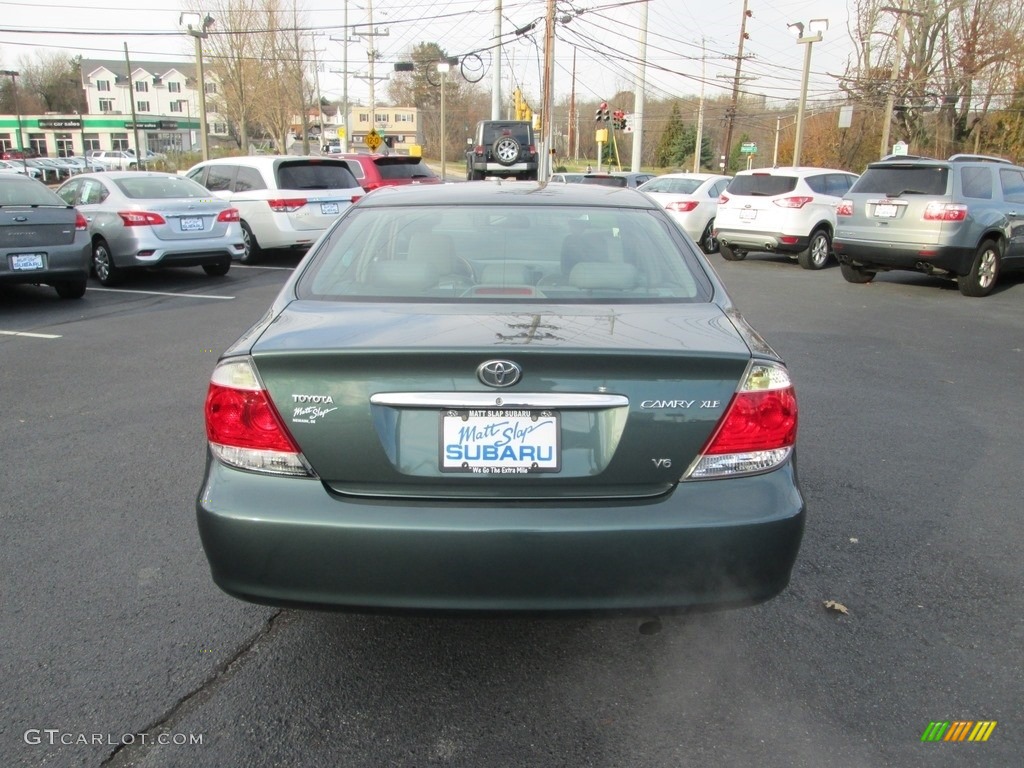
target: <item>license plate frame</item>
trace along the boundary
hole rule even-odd
[[[205,229],[203,217],[180,217],[179,224],[181,231],[186,232],[191,232],[202,231]]]
[[[897,205],[893,203],[879,203],[875,205],[874,212],[874,216],[877,218],[884,218],[889,219],[897,217],[898,209]]]
[[[739,220],[746,222],[752,221],[756,219],[757,211],[753,209],[741,209],[739,212]]]
[[[338,202],[326,202],[320,204],[321,214],[324,215],[338,215],[340,212],[340,207]]]
[[[546,409],[446,409],[439,413],[439,453],[438,464],[441,472],[469,474],[485,476],[510,476],[543,473],[557,473],[561,471],[561,413]]]
[[[37,252],[33,253],[28,253],[10,254],[9,261],[11,270],[21,272],[40,271],[46,269],[46,253],[42,252]]]

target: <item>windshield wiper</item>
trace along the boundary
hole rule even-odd
[[[924,191],[912,189],[906,189],[896,193],[885,193],[887,197],[899,197],[903,195],[926,195],[931,193]]]

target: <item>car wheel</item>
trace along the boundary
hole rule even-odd
[[[985,240],[980,244],[969,273],[958,278],[958,286],[962,295],[972,297],[980,297],[988,295],[994,287],[999,274],[1002,251],[1002,247],[1000,243],[994,240]]]
[[[737,250],[725,245],[719,244],[719,252],[723,258],[729,261],[739,261],[745,259],[747,255],[747,251]]]
[[[54,288],[61,299],[78,299],[85,295],[87,285],[87,281],[83,278],[82,280],[64,281],[52,284]]]
[[[493,154],[499,163],[503,165],[508,166],[516,162],[519,156],[520,150],[520,145],[512,136],[501,136],[496,140],[492,146],[492,150]]]
[[[115,265],[109,246],[104,239],[99,239],[94,243],[92,259],[93,272],[102,286],[112,286],[118,284],[123,278],[123,270]]]
[[[714,253],[718,248],[718,244],[713,234],[714,220],[713,217],[708,223],[700,237],[698,244],[702,251],[707,254]]]
[[[848,264],[842,263],[840,269],[843,277],[847,282],[857,284],[864,284],[869,283],[876,277],[876,272],[868,270]]]
[[[242,220],[241,225],[242,239],[245,249],[240,258],[240,262],[244,264],[251,264],[256,262],[262,254],[262,250],[257,241],[248,224]]]
[[[227,274],[231,265],[231,259],[225,259],[224,261],[208,264],[204,264],[202,267],[206,274],[212,276],[223,276]]]
[[[812,234],[807,249],[798,254],[798,262],[803,269],[818,270],[824,268],[827,264],[831,250],[831,240],[828,232],[823,229],[817,229]]]

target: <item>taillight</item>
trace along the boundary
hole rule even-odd
[[[729,202],[730,198],[724,193],[722,193],[719,198],[718,203],[721,205],[726,204]]]
[[[668,203],[665,207],[668,210],[679,212],[688,212],[694,210],[698,205],[697,201],[676,201]]]
[[[968,210],[967,206],[959,204],[936,202],[931,202],[926,206],[923,217],[924,221],[941,221],[954,222],[966,220]]]
[[[836,215],[848,217],[853,215],[854,211],[853,201],[848,199],[844,199],[836,206]]]
[[[805,205],[812,202],[814,198],[809,196],[792,196],[772,201],[777,206],[792,209],[797,209],[801,208]]]
[[[534,144],[530,144],[527,149],[528,153],[533,154],[535,154],[537,150],[536,151],[536,147]]]
[[[238,209],[234,208],[229,208],[220,212],[215,221],[222,222],[240,222],[240,215]]]
[[[357,195],[353,195],[351,199],[351,203],[354,204],[360,200],[361,198],[362,200],[363,195],[361,195],[355,194]]]
[[[76,218],[75,227],[76,231],[84,231],[88,229],[88,221],[81,213],[76,211]]]
[[[275,212],[291,213],[303,207],[307,204],[307,200],[303,198],[296,198],[292,199],[272,199],[267,201],[271,209]]]
[[[297,447],[256,374],[253,366],[248,359],[222,362],[214,371],[209,386],[205,406],[206,433],[211,450],[216,457],[228,465],[256,472],[308,476],[310,473]]]
[[[683,476],[683,480],[707,479],[763,472],[774,469],[786,461],[792,452],[797,432],[797,403],[794,389],[786,367],[776,363],[756,362],[749,366],[742,384],[735,394],[705,448]]]
[[[118,215],[122,220],[125,227],[135,226],[158,225],[166,224],[166,220],[160,215],[156,213],[143,211],[119,211]]]
[[[481,145],[477,145],[474,149],[474,154],[482,157],[484,154],[484,147]]]

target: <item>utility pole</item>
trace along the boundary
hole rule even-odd
[[[131,107],[134,141],[134,147],[136,155],[136,168],[141,171],[144,155],[143,151],[139,144],[138,120],[136,114],[134,88],[131,65],[127,43],[125,41],[124,46],[124,53],[127,72],[129,97]]]
[[[704,115],[704,104],[706,72],[706,56],[705,41],[702,36],[702,68],[700,97],[698,113],[697,129],[693,170],[697,174],[700,170],[700,163],[702,150]]]
[[[898,21],[895,51],[893,57],[893,63],[883,119],[880,152],[880,157],[885,157],[891,152],[889,147],[891,124],[895,106],[895,88],[900,69],[904,34],[906,26],[906,20],[907,12],[905,8],[905,0],[901,0],[899,9],[893,9],[898,15]]]
[[[724,158],[724,171],[728,171],[734,125],[738,104],[739,88],[743,55],[744,43],[748,36],[746,32],[746,20],[753,15],[748,9],[748,0],[744,0],[736,63],[731,102],[727,115],[727,127],[724,147],[721,154]]]
[[[501,79],[501,52],[502,6],[502,0],[496,0],[494,20],[494,28],[493,37],[496,46],[493,66],[492,79],[491,120],[501,120],[501,97],[502,86]]]
[[[578,121],[576,117],[575,94],[576,70],[576,48],[574,45],[573,52],[572,80],[567,131],[568,137],[568,143],[566,155],[575,157],[578,161]],[[574,127],[574,120],[577,122]]]
[[[342,89],[343,135],[341,139],[341,151],[345,153],[349,152],[349,128],[348,77],[348,45],[350,34],[348,19],[348,0],[344,0],[343,13],[344,36],[342,40],[343,56],[343,68],[341,72],[343,78]],[[333,36],[331,41],[338,41]],[[337,73],[336,69],[331,71]]]
[[[638,61],[634,97],[633,140],[631,159],[631,172],[639,172],[641,168],[641,162],[645,81],[648,16],[648,2],[643,2],[641,6],[641,16]]]
[[[388,36],[390,31],[386,29],[382,32],[378,32],[373,25],[373,2],[369,0],[368,5],[369,32],[357,32],[357,35],[370,38],[371,46],[368,51],[369,71],[368,77],[359,77],[368,80],[369,86],[370,118],[370,132],[376,132],[375,104],[375,83],[377,79],[388,79],[384,77],[378,78],[374,75],[377,52],[372,38],[379,36]]]
[[[547,0],[546,19],[545,23],[543,85],[543,102],[541,120],[541,129],[543,148],[543,156],[540,160],[538,171],[538,180],[545,181],[550,178],[552,168],[551,153],[553,147],[552,136],[554,33],[555,9],[555,0]]]

